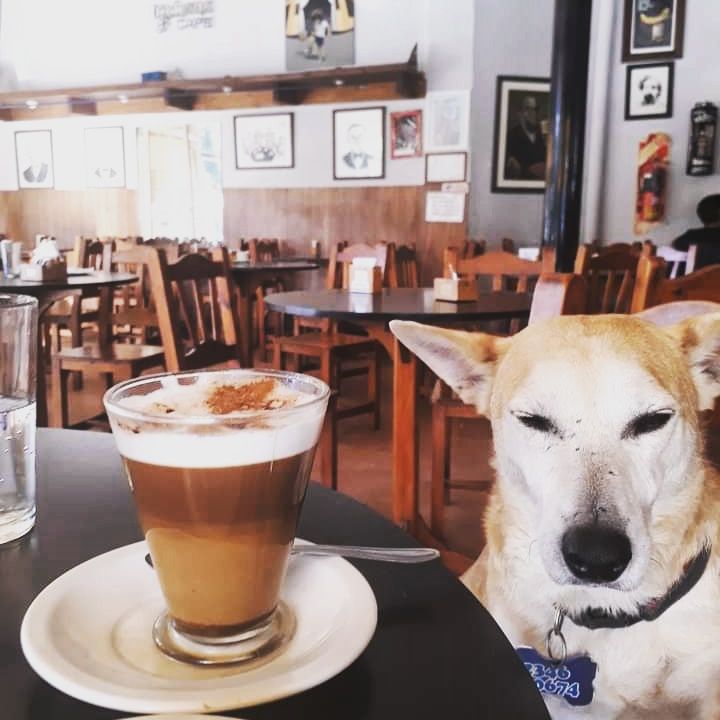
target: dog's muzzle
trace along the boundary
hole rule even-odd
[[[561,545],[562,555],[567,566],[574,576],[583,582],[596,583],[609,583],[618,579],[630,562],[632,555],[630,539],[623,533],[615,528],[596,524],[590,524],[572,527],[563,534]]]

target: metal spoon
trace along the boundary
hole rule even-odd
[[[412,564],[431,561],[439,557],[439,551],[433,548],[385,548],[337,545],[294,545],[291,550],[291,554],[297,554],[321,556],[339,556],[378,561]],[[145,560],[149,566],[154,567],[150,554],[145,554]]]

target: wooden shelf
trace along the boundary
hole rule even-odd
[[[387,100],[424,97],[426,93],[426,78],[417,65],[417,47],[406,63],[330,69],[308,72],[242,77],[227,76],[220,78],[152,82],[24,92],[0,93],[0,120],[7,121],[65,117],[75,115],[110,115],[175,111],[253,108],[289,105]]]

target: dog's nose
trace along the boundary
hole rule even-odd
[[[580,580],[600,583],[611,582],[620,577],[631,560],[632,554],[630,541],[624,533],[613,528],[594,524],[573,527],[563,534],[561,548],[564,559],[571,572]]]

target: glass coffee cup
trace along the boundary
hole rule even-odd
[[[153,625],[155,645],[173,658],[197,664],[252,663],[276,653],[292,636],[295,624],[291,609],[278,601],[330,393],[327,385],[309,376],[285,372],[244,370],[222,370],[141,377],[112,387],[103,398],[118,448],[123,459],[140,520],[167,607]]]

